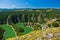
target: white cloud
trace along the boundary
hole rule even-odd
[[[13,4],[12,7],[13,8],[15,8],[17,6]]]

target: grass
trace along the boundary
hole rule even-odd
[[[10,38],[15,37],[15,33],[10,25],[9,25],[4,24],[0,26],[5,30],[3,37],[4,36],[3,38],[6,39]],[[28,33],[32,31],[32,29],[23,25],[22,23],[17,23],[15,24],[17,28],[18,27],[24,29],[24,32],[22,33],[23,35]]]
[[[15,33],[12,28],[8,25],[4,25],[6,24],[0,26],[5,30],[4,36],[4,39],[11,38],[11,37],[15,37]]]
[[[24,34],[26,34],[32,31],[32,29],[23,25],[23,23],[16,23],[15,25],[20,28],[24,29],[23,35]]]

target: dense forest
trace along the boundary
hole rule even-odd
[[[30,26],[34,26],[34,24],[39,23],[39,24],[43,24],[47,22],[49,20],[54,19],[58,19],[59,23],[60,21],[59,22],[60,18],[60,9],[32,9],[28,10],[30,9],[25,10],[21,10],[17,9],[18,10],[14,9],[16,10],[12,10],[6,9],[8,10],[1,10],[0,13],[0,24],[13,24],[11,23],[15,24],[19,22],[21,22],[25,24],[26,25]]]
[[[30,10],[11,10],[7,11],[9,10],[5,11],[7,10],[1,11],[0,12],[0,24],[7,24],[8,23],[9,24],[14,23],[14,24],[18,22],[24,22],[22,23],[26,22],[30,22],[43,23],[44,20],[44,22],[47,21],[43,19],[47,19],[48,20],[56,18],[60,18],[60,9],[38,9],[40,10],[34,9],[35,10],[32,9]]]

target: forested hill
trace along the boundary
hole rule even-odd
[[[21,9],[0,9],[0,24],[7,24],[8,22],[8,24],[20,22],[33,22],[37,23],[37,22],[41,23],[45,23],[46,21],[47,20],[55,18],[60,18],[60,9],[26,9],[28,10],[24,9],[25,10]],[[46,19],[46,20],[45,21],[45,19]]]

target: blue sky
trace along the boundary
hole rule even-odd
[[[60,8],[60,0],[0,0],[0,8]]]

